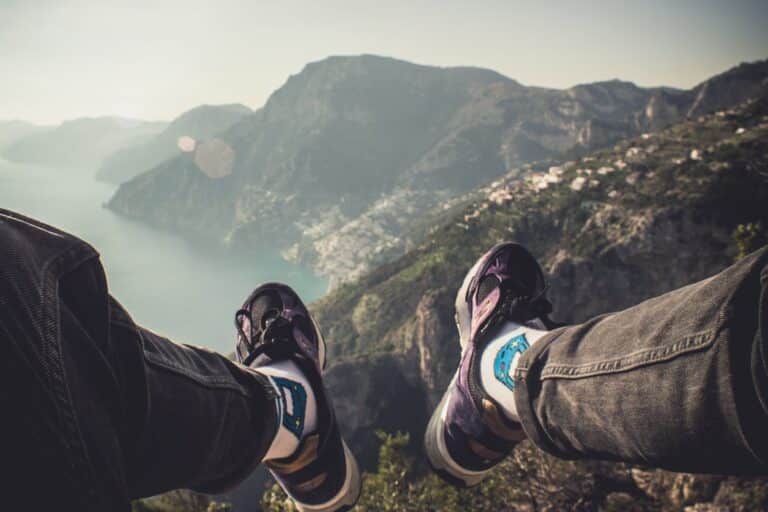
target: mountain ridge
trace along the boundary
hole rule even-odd
[[[9,146],[22,138],[37,132],[41,132],[51,127],[37,125],[26,121],[15,119],[10,120],[0,120],[0,154]]]
[[[290,259],[305,264],[330,277],[333,285],[353,279],[417,242],[404,236],[412,220],[527,162],[581,154],[747,97],[760,87],[768,73],[768,61],[740,65],[686,91],[661,87],[644,89],[628,82],[614,81],[578,85],[564,90],[527,87],[496,72],[479,68],[438,68],[373,56],[331,58],[309,64],[271,95],[264,108],[238,122],[220,136],[235,161],[227,177],[211,180],[189,157],[177,157],[121,186],[108,205],[117,212],[165,228],[207,236],[238,249],[252,249],[267,239]]]
[[[108,155],[102,161],[96,174],[97,179],[117,184],[124,182],[143,172],[156,166],[180,152],[178,142],[181,137],[188,137],[197,142],[212,138],[227,129],[243,117],[252,113],[251,109],[244,105],[236,104],[210,105],[206,104],[198,106],[183,113],[170,122],[165,129],[149,140],[123,147]]]
[[[147,121],[110,116],[87,117],[64,121],[58,125],[36,131],[16,140],[3,150],[2,157],[11,161],[83,168],[90,171],[96,168],[105,156],[121,147],[148,139],[165,127],[165,122]]]

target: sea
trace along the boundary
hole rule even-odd
[[[234,344],[234,313],[253,288],[264,281],[281,281],[293,286],[307,303],[319,297],[327,290],[328,281],[308,268],[285,262],[267,239],[262,247],[245,252],[235,253],[218,245],[194,240],[123,217],[103,206],[117,189],[115,185],[95,181],[92,172],[77,169],[15,163],[0,159],[0,207],[29,216],[71,233],[89,242],[99,251],[112,295],[124,305],[136,322],[176,341],[205,347],[225,353],[232,352]]]

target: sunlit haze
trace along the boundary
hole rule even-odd
[[[622,2],[524,1],[505,0],[477,2],[448,0],[371,2],[350,0],[274,2],[246,0],[93,1],[79,0],[0,0],[0,119],[21,119],[48,124],[75,117],[105,115],[167,120],[196,105],[239,102],[257,109],[290,75],[299,72],[305,64],[331,55],[378,54],[439,66],[468,65],[491,68],[531,86],[565,87],[579,83],[618,78],[644,85],[666,85],[687,88],[738,63],[768,57],[768,2],[703,0]]]

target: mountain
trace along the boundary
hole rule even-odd
[[[155,135],[165,127],[165,123],[133,120],[111,117],[77,119],[64,122],[57,126],[32,133],[15,141],[2,151],[2,157],[10,161],[83,168],[90,170],[96,168],[105,157],[123,146],[140,143]]]
[[[381,266],[354,283],[344,284],[312,305],[329,343],[329,356],[335,363],[328,378],[349,416],[340,415],[354,438],[374,429],[388,406],[402,411],[422,411],[415,415],[391,414],[391,427],[414,429],[426,424],[426,404],[434,404],[449,378],[459,352],[452,320],[453,297],[467,269],[482,252],[501,240],[517,240],[530,248],[550,275],[550,293],[558,320],[576,322],[604,312],[620,309],[717,272],[732,261],[737,250],[732,236],[739,225],[768,226],[768,91],[757,101],[681,123],[663,131],[620,142],[611,148],[557,165],[529,166],[524,180],[514,170],[481,191],[477,201],[428,235],[422,243],[402,257]]]
[[[273,94],[263,109],[240,122],[220,137],[236,155],[231,174],[214,180],[200,170],[192,155],[182,155],[123,185],[109,205],[115,210],[162,226],[207,234],[240,245],[249,245],[267,236],[284,246],[296,241],[304,231],[324,221],[331,227],[360,214],[371,202],[391,190],[395,181],[429,147],[439,140],[450,118],[467,99],[470,89],[498,81],[509,81],[494,72],[469,69],[442,70],[374,57],[334,58],[309,65]]]
[[[455,369],[459,354],[451,304],[464,274],[480,254],[500,240],[517,240],[531,249],[547,271],[556,319],[577,323],[598,314],[614,311],[714,274],[742,255],[768,242],[768,86],[756,100],[683,122],[657,133],[621,141],[613,147],[554,165],[531,165],[524,180],[513,171],[482,190],[477,199],[443,226],[435,227],[422,243],[401,257],[374,270],[356,282],[344,284],[311,306],[324,333],[331,363],[325,377],[346,436],[369,469],[376,457],[376,429],[406,431],[418,442],[431,412]],[[737,481],[634,469],[610,464],[568,463],[568,473],[558,482],[548,484],[544,476],[536,476],[544,500],[554,501],[553,487],[568,489],[572,482],[598,471],[597,484],[578,493],[608,492],[612,488],[658,500],[678,500],[677,511],[690,499],[713,500],[720,485],[732,491],[742,485]],[[683,498],[682,487],[696,490]],[[552,510],[572,509],[553,505]]]
[[[22,138],[34,133],[46,130],[47,128],[23,121],[17,120],[10,121],[0,121],[0,154],[7,147]]]
[[[203,105],[186,112],[170,123],[167,128],[148,141],[128,147],[122,148],[107,157],[101,165],[96,176],[100,180],[117,184],[127,181],[137,175],[154,167],[180,153],[178,144],[181,137],[189,137],[198,141],[208,139],[226,130],[245,116],[253,112],[247,107],[239,104],[229,105]]]
[[[183,154],[122,185],[108,205],[117,212],[166,228],[210,237],[238,248],[253,249],[268,239],[273,247],[283,248],[285,257],[308,264],[338,283],[356,278],[376,264],[389,260],[419,241],[407,235],[427,213],[525,163],[537,160],[575,156],[629,137],[745,99],[768,77],[768,61],[742,65],[688,91],[665,88],[648,89],[616,80],[558,90],[528,87],[495,72],[476,68],[437,68],[369,55],[356,57],[333,57],[308,65],[272,95],[262,110],[246,117],[221,135],[219,146],[199,149],[206,155]]]

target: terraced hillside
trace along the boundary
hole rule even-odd
[[[765,91],[759,98],[734,108],[687,121],[655,134],[646,134],[585,157],[535,171],[523,179],[517,179],[524,169],[517,170],[483,190],[483,197],[445,225],[435,229],[419,247],[399,259],[338,290],[313,305],[328,340],[332,362],[329,379],[342,422],[354,446],[370,466],[376,455],[375,429],[407,431],[418,440],[430,412],[455,367],[458,351],[451,304],[463,274],[479,254],[500,240],[516,240],[530,247],[548,270],[557,319],[577,322],[596,314],[620,309],[647,298],[716,273],[742,254],[768,241],[768,96]],[[703,483],[692,476],[683,481],[669,473],[621,469],[621,478],[615,475],[616,465],[576,465],[562,474],[564,479],[601,478],[659,505],[665,493]],[[707,480],[706,492],[689,494],[704,503],[714,500],[720,485],[753,485],[741,481]]]

